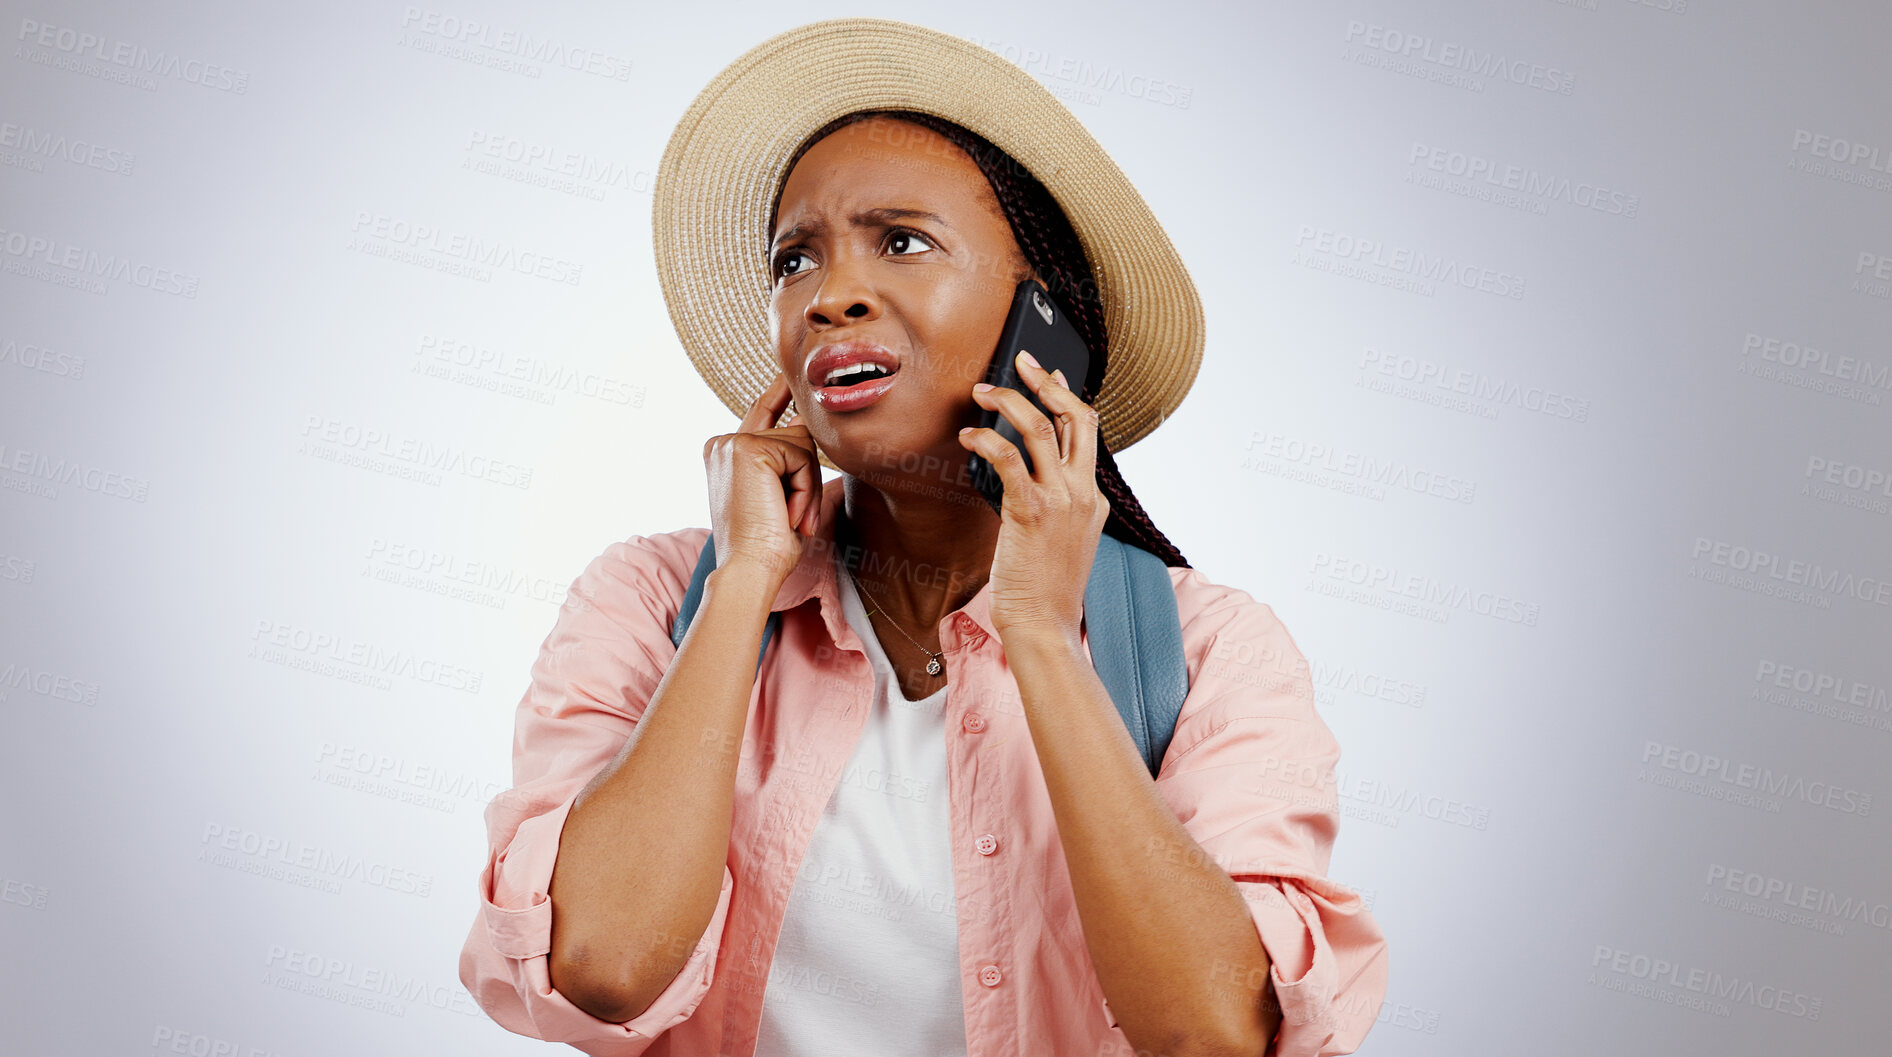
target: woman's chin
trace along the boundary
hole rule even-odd
[[[967,462],[968,453],[961,452],[950,458],[910,448],[902,449],[876,442],[868,442],[860,446],[839,449],[822,446],[830,461],[846,475],[883,493],[951,503],[986,511],[990,509],[974,484]]]

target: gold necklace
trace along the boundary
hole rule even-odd
[[[868,610],[868,618],[876,610],[880,611],[897,630],[923,652],[930,656],[924,669],[931,675],[939,675],[943,669],[941,659],[942,653],[929,650],[905,631],[866,590],[854,573],[853,569],[849,566],[848,571],[854,586],[873,603],[874,609]]]

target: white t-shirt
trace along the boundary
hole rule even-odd
[[[963,1057],[967,1053],[958,950],[944,729],[945,686],[917,703],[905,700],[847,569],[836,566],[845,617],[862,640],[875,672],[877,694],[866,725],[815,830],[790,896],[762,1003],[756,1057]]]

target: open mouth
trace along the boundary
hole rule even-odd
[[[869,362],[861,362],[839,367],[829,372],[823,381],[822,388],[851,388],[864,383],[892,377],[896,371],[880,364]]]
[[[806,369],[814,403],[829,411],[849,411],[864,407],[876,401],[896,383],[900,367],[899,356],[891,350],[871,340],[856,338],[823,346],[811,358]]]
[[[824,384],[812,391],[815,404],[830,412],[843,412],[859,410],[876,402],[897,383],[898,369],[875,363],[856,363],[831,370],[824,378]]]

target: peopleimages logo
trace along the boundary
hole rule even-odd
[[[1294,245],[1304,250],[1326,255],[1350,265],[1374,267],[1402,275],[1419,284],[1418,291],[1430,295],[1424,284],[1434,282],[1521,300],[1526,290],[1526,278],[1491,268],[1453,259],[1313,225],[1303,224],[1298,229]]]
[[[146,479],[134,477],[86,463],[23,449],[0,442],[0,471],[10,472],[44,485],[73,485],[95,494],[145,503],[149,497],[149,483]]]
[[[1243,468],[1269,469],[1272,463],[1286,463],[1347,477],[1370,486],[1396,488],[1462,503],[1472,503],[1476,493],[1476,482],[1430,468],[1419,467],[1397,459],[1381,459],[1350,449],[1333,447],[1318,441],[1311,442],[1277,433],[1252,431],[1245,450],[1249,453]]]
[[[21,663],[9,662],[0,667],[0,703],[7,702],[12,691],[27,691],[46,698],[91,706],[96,705],[99,692],[99,683],[74,678],[49,670]],[[27,579],[32,575],[29,568]]]
[[[532,63],[539,63],[622,82],[628,81],[632,71],[631,62],[626,58],[568,42],[420,7],[407,6],[399,24],[405,33],[425,36],[449,44]]]
[[[1377,808],[1393,812],[1395,827],[1399,816],[1412,815],[1480,831],[1488,829],[1491,813],[1490,808],[1373,779],[1361,779],[1346,772],[1337,772],[1335,791],[1339,798],[1355,802],[1369,809]]]
[[[1850,677],[1765,659],[1758,662],[1755,678],[1758,682],[1816,697],[1830,697],[1833,701],[1850,706],[1884,712],[1892,712],[1892,692],[1886,687]]]
[[[485,803],[505,791],[505,786],[496,781],[464,772],[385,753],[377,753],[349,743],[324,742],[319,746],[316,759],[318,763],[379,780],[392,782],[428,791]]]
[[[477,1018],[484,1015],[467,991],[458,986],[430,984],[424,979],[405,973],[278,944],[270,944],[261,982],[351,1005],[356,1005],[397,1016],[406,1016],[406,1003],[458,1013]]]
[[[197,276],[122,254],[109,253],[67,242],[52,236],[0,228],[0,253],[21,267],[36,266],[40,271],[22,273],[67,285],[80,286],[96,293],[105,293],[105,281],[120,282],[156,292],[192,298],[197,296],[200,280]],[[45,273],[44,268],[60,269],[58,273]]]
[[[1399,679],[1345,664],[1330,664],[1315,660],[1311,666],[1317,701],[1324,705],[1329,704],[1338,693],[1350,693],[1362,698],[1402,705],[1416,709],[1424,706],[1428,695],[1426,684]]]
[[[1181,109],[1189,109],[1193,95],[1193,87],[1102,63],[1094,63],[1076,56],[1061,56],[1040,48],[974,36],[965,38],[1037,76],[1068,82],[1073,89],[1094,89],[1101,92],[1119,94]],[[1097,96],[1085,90],[1083,100],[1094,105],[1101,100]]]
[[[434,875],[420,873],[379,861],[253,830],[212,822],[205,824],[197,860],[220,866],[238,868],[239,858],[262,864],[303,871],[309,875],[330,880],[342,879],[393,892],[427,898],[433,890]]]
[[[1793,588],[1806,588],[1831,596],[1849,597],[1883,606],[1892,606],[1892,582],[1883,577],[1863,575],[1728,542],[1697,536],[1692,553],[1693,558],[1706,561],[1716,575],[1703,577],[1746,589],[1792,597],[1808,595],[1808,591],[1794,591]]]
[[[530,250],[502,241],[490,241],[477,236],[358,209],[351,227],[350,250],[490,282],[493,271],[507,271],[576,287],[582,282],[583,264],[546,253]]]
[[[1880,191],[1892,191],[1892,144],[1881,145],[1796,127],[1792,135],[1790,156],[1787,161],[1788,168],[1814,176]]]
[[[1403,396],[1413,395],[1391,387],[1370,384],[1374,376],[1391,381],[1410,383],[1417,389],[1466,398],[1470,403],[1464,406],[1489,405],[1490,415],[1481,417],[1496,417],[1498,407],[1511,407],[1582,423],[1588,420],[1590,409],[1589,399],[1472,369],[1447,367],[1431,360],[1398,353],[1385,353],[1370,347],[1365,349],[1358,367],[1366,381],[1356,382],[1366,387]],[[1447,403],[1454,410],[1462,409]]]
[[[1826,924],[1837,925],[1843,922],[1862,924],[1884,930],[1892,930],[1892,902],[1836,892],[1759,872],[1710,863],[1706,876],[1707,895],[1725,893],[1749,897],[1764,905],[1758,913],[1739,906],[1724,907],[1796,924],[1801,922],[1790,920],[1793,911],[1807,911],[1835,920]],[[1843,927],[1836,931],[1843,935]]]
[[[1696,1001],[1748,1006],[1806,1019],[1819,1020],[1823,1004],[1820,998],[1777,986],[1684,964],[1676,960],[1598,944],[1594,946],[1590,984],[1603,985],[1598,970],[1610,976],[1673,989],[1682,995],[1637,993],[1670,1004],[1690,1005],[1721,1016],[1729,1015],[1725,1009],[1696,1005]]]
[[[1317,552],[1311,564],[1310,574],[1316,581],[1329,580],[1416,601],[1445,610],[1462,610],[1517,624],[1536,627],[1541,614],[1541,606],[1500,592],[1476,589],[1461,583],[1381,565],[1362,559]]]
[[[1794,131],[1791,149],[1795,152],[1805,151],[1813,156],[1861,167],[1876,172],[1892,174],[1892,143],[1883,146],[1799,128]]]
[[[54,159],[82,167],[95,169],[115,175],[131,175],[135,161],[135,154],[118,148],[10,122],[0,122],[0,149],[18,151],[35,159]]]
[[[1876,467],[1868,467],[1841,460],[1829,459],[1816,455],[1808,456],[1806,469],[1803,476],[1810,482],[1842,488],[1864,500],[1880,495],[1892,500],[1892,472]],[[1876,507],[1883,512],[1887,504],[1879,503]]]
[[[497,350],[452,336],[430,333],[421,335],[416,353],[421,362],[416,367],[422,373],[484,388],[493,388],[470,378],[463,378],[452,371],[453,367],[502,383],[496,390],[503,395],[520,396],[541,403],[555,403],[557,393],[573,393],[612,404],[642,407],[648,390],[644,383],[630,383],[618,378],[554,363],[541,357]]]
[[[1892,366],[1845,354],[1829,354],[1826,350],[1777,337],[1748,332],[1743,341],[1742,353],[1744,357],[1755,356],[1758,360],[1815,373],[1838,381],[1853,382],[1876,390],[1892,390]]]
[[[155,91],[156,84],[152,77],[173,78],[208,88],[239,94],[246,94],[250,73],[142,46],[132,42],[78,29],[22,18],[17,35],[16,57]],[[87,60],[105,63],[110,69],[93,68]]]
[[[253,656],[271,662],[333,674],[329,669],[344,665],[355,681],[369,682],[383,689],[390,689],[392,677],[474,694],[480,693],[483,673],[403,650],[385,648],[344,635],[306,628],[260,618],[251,634]]]
[[[452,473],[502,486],[530,490],[533,468],[459,448],[394,434],[327,416],[307,414],[302,432],[305,442],[304,452],[316,458],[364,466],[401,476],[416,476],[425,483],[438,484],[441,473]]]
[[[0,340],[0,365],[9,363],[24,369],[45,373],[57,377],[72,379],[82,378],[87,364],[85,357],[62,351],[56,351],[41,345],[6,338]]]
[[[1408,161],[1412,169],[1453,177],[1499,189],[1518,192],[1530,198],[1562,202],[1581,208],[1629,218],[1636,218],[1640,204],[1639,196],[1592,183],[1549,174],[1516,164],[1504,163],[1477,155],[1418,142],[1413,142]]]
[[[1640,762],[1701,781],[1780,798],[1794,800],[1846,814],[1869,816],[1873,801],[1872,793],[1846,788],[1830,781],[1810,780],[1804,776],[1739,762],[1717,755],[1651,740],[1645,743]]]
[[[427,589],[431,583],[472,588],[470,600],[480,601],[490,597],[499,603],[490,608],[504,608],[504,597],[517,597],[557,606],[567,602],[569,582],[523,572],[506,564],[467,558],[456,554],[374,536],[366,555],[375,579]],[[405,579],[402,574],[412,574],[412,580]]]
[[[469,134],[463,168],[596,201],[604,201],[606,188],[650,193],[654,176],[645,170],[633,170],[622,162],[476,128]]]
[[[1557,94],[1571,95],[1574,87],[1574,75],[1554,67],[1504,56],[1500,53],[1405,31],[1376,23],[1349,20],[1345,36],[1348,45],[1457,74],[1501,80]]]

